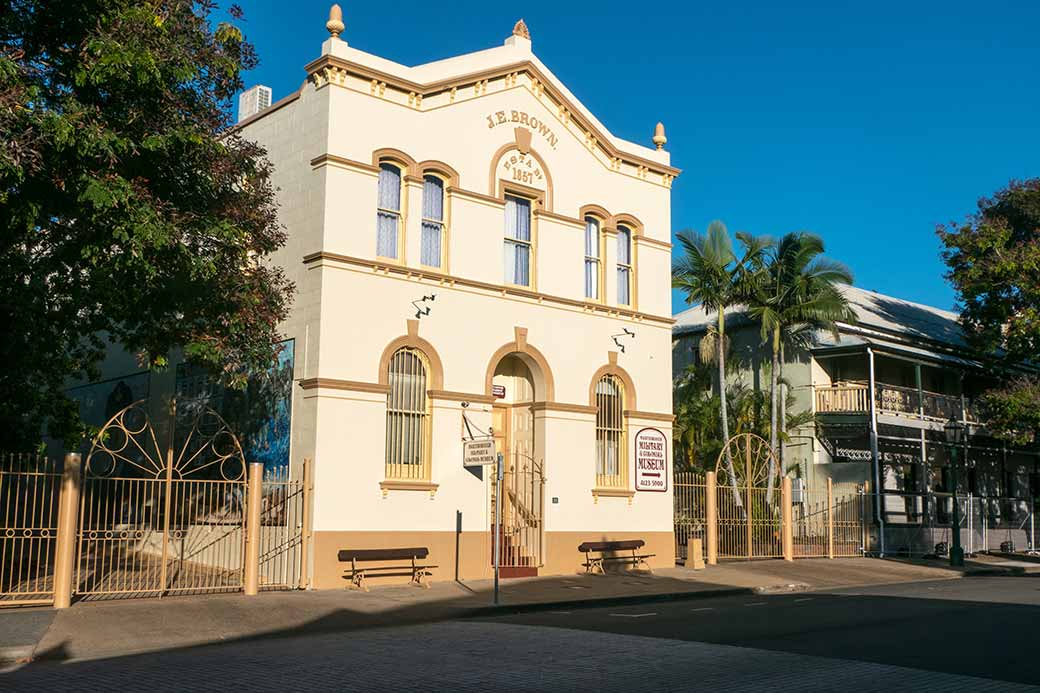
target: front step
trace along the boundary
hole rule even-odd
[[[516,566],[502,566],[499,570],[499,574],[501,578],[537,577],[538,573],[538,567]]]

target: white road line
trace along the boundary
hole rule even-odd
[[[746,607],[749,607],[766,605],[768,603],[764,602],[757,602],[753,603],[749,603],[743,605]]]
[[[793,601],[797,603],[802,602],[812,601],[812,598],[799,598]]]
[[[691,609],[691,611],[696,612],[710,611],[715,610],[711,607],[701,607],[703,608],[699,608]]]
[[[616,617],[638,618],[650,616],[655,616],[658,614],[655,612],[649,612],[651,613],[633,614],[621,614],[613,613],[609,616]]]
[[[557,614],[561,614],[568,615],[574,613],[571,611],[553,611],[549,613]]]

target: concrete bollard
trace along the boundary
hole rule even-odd
[[[54,608],[65,609],[71,606],[73,586],[81,488],[81,455],[77,453],[68,453],[65,457],[59,500],[54,577]]]
[[[247,491],[246,546],[246,559],[244,579],[244,593],[249,596],[256,596],[259,591],[259,571],[263,467],[263,463],[252,463],[248,464]]]

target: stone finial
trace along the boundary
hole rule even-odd
[[[655,128],[655,132],[652,140],[658,150],[662,150],[667,142],[667,138],[665,134],[665,129],[662,122],[658,122]]]
[[[512,33],[513,36],[517,36],[529,40],[531,39],[530,33],[526,24],[522,18],[517,21],[513,28]]]
[[[326,24],[326,28],[333,38],[338,38],[345,28],[343,20],[341,7],[337,4],[333,4],[330,9],[329,18]]]

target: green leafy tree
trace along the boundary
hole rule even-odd
[[[721,221],[712,221],[705,234],[685,230],[677,235],[684,254],[674,262],[672,270],[672,286],[684,293],[688,304],[700,304],[708,314],[717,313],[717,322],[702,341],[702,357],[708,357],[717,363],[720,401],[720,419],[723,440],[729,440],[726,389],[726,349],[725,318],[727,309],[740,304],[746,293],[749,282],[749,275],[764,247],[762,242],[746,234],[737,235],[743,246],[744,254],[739,260],[735,254],[728,230]],[[737,482],[731,454],[726,448],[727,473],[732,487],[736,488]],[[743,507],[739,494],[734,493],[737,507]]]
[[[839,286],[852,283],[852,274],[844,265],[823,256],[824,246],[822,238],[802,231],[787,234],[769,246],[763,257],[762,266],[750,275],[754,283],[748,298],[748,313],[760,322],[762,339],[769,342],[771,353],[770,414],[769,437],[771,448],[779,454],[781,437],[780,384],[782,376],[783,350],[786,341],[804,343],[814,330],[825,329],[837,334],[837,321],[855,322],[855,315]],[[771,457],[767,498],[771,498],[777,470]]]
[[[262,148],[227,127],[230,99],[243,87],[241,73],[257,64],[255,53],[234,24],[213,21],[214,2],[184,0],[112,0],[65,3],[50,0],[9,0],[0,17],[0,260],[0,319],[6,336],[0,342],[0,449],[23,448],[39,440],[44,431],[74,446],[85,432],[76,407],[63,393],[70,379],[95,378],[108,341],[121,343],[147,367],[163,367],[172,348],[180,347],[187,358],[210,366],[228,384],[242,386],[249,371],[265,371],[274,355],[278,324],[287,314],[293,287],[267,257],[285,243],[285,232],[277,221],[270,165]]]
[[[937,232],[944,246],[943,258],[949,270],[946,276],[956,290],[961,307],[961,322],[969,339],[974,346],[1001,362],[1010,374],[1016,366],[1029,362],[1035,367],[1040,360],[1040,177],[1025,181],[1014,181],[993,195],[978,202],[977,211],[962,222],[938,227]],[[1008,376],[1002,385],[985,394],[983,402],[992,421],[991,429],[1002,437],[1020,444],[1033,441],[1040,431],[1037,413],[1040,409],[1040,379],[1030,374]]]

